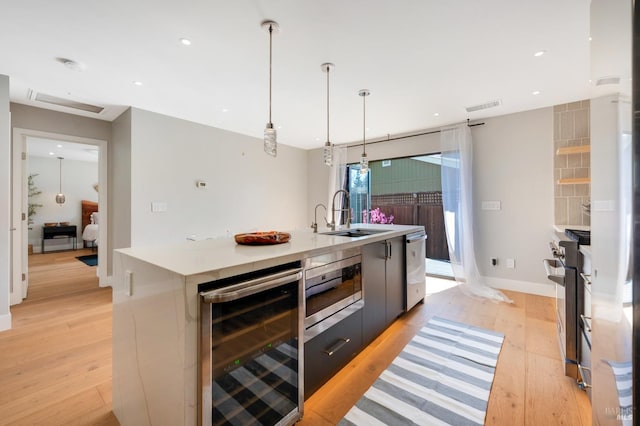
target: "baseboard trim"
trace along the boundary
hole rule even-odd
[[[103,280],[104,279],[99,279],[99,287],[112,287],[112,281],[113,277],[110,275],[111,276],[107,276],[107,278]]]
[[[555,297],[555,288],[553,283],[541,283],[507,279],[492,277],[483,277],[486,283],[490,286],[498,289],[516,291],[536,295],[550,297]]]
[[[0,331],[3,331],[11,329],[12,324],[11,319],[11,314],[10,313],[6,314],[0,315]]]

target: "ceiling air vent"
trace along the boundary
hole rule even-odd
[[[465,108],[467,112],[472,112],[482,110],[499,106],[502,104],[502,100],[494,100],[482,104],[471,106]]]
[[[28,97],[31,100],[51,104],[84,111],[91,112],[97,114],[101,113],[104,109],[104,107],[83,103],[70,100],[58,97],[37,92],[34,90],[29,90]]]
[[[609,85],[616,85],[620,83],[620,77],[614,76],[610,76],[606,77],[602,77],[596,80],[596,86]]]

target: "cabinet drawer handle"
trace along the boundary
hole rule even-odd
[[[584,325],[586,329],[586,331],[590,332],[592,331],[590,322],[591,318],[592,317],[588,317],[583,314],[580,314],[580,318],[581,318]]]
[[[582,366],[579,362],[577,365],[581,379],[578,380],[578,384],[581,389],[585,390],[588,388],[592,388],[592,385],[585,380],[586,378],[584,374],[584,370],[585,371],[589,372],[589,378],[591,374],[591,369],[587,367]]]
[[[339,350],[345,345],[350,342],[350,338],[341,338],[335,345],[327,350],[323,351],[329,356],[331,356]]]

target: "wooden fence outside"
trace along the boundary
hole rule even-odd
[[[444,215],[442,207],[442,192],[419,192],[417,193],[401,193],[378,195],[371,195],[371,201],[372,209],[379,208],[386,216],[393,215],[394,219],[393,223],[403,225],[424,225],[427,235],[426,248],[427,257],[432,259],[449,260],[449,256],[444,223]]]

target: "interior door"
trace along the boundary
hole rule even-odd
[[[28,244],[26,243],[28,239],[28,223],[26,219],[27,205],[27,191],[24,189],[27,187],[26,144],[26,138],[23,136],[18,137],[14,136],[12,147],[13,166],[12,183],[12,230],[11,243],[12,261],[11,265],[12,271],[11,275],[10,296],[10,301],[11,305],[18,304],[26,297],[28,288]]]

